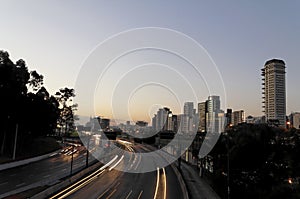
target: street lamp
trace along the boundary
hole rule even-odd
[[[72,145],[72,149],[71,154],[72,155],[71,159],[71,163],[70,176],[72,176],[73,162],[74,146],[75,145]]]
[[[227,155],[227,198],[229,199],[230,197],[230,163],[229,154],[230,156],[229,149],[229,135],[228,131],[224,133],[225,137],[226,137],[226,141]]]

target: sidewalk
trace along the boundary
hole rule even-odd
[[[194,168],[183,161],[181,163],[181,170],[182,176],[184,180],[188,190],[190,198],[193,199],[220,199],[220,198],[214,190],[200,177],[198,171]]]

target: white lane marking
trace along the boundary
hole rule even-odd
[[[73,189],[72,189],[60,197],[58,198],[61,199],[62,199],[75,192],[79,189],[83,187],[96,178],[104,172],[106,170],[102,170],[99,174],[96,175],[84,182]],[[52,197],[53,198],[54,198],[58,195],[60,194],[58,194]]]
[[[128,199],[131,194],[132,194],[132,189],[128,194],[125,199]]]
[[[47,175],[43,176],[43,178],[47,178],[51,176],[50,175]]]
[[[139,155],[139,161],[138,161],[134,170],[136,170],[141,161],[142,157],[143,156]]]
[[[165,168],[163,168],[163,173],[164,187],[164,199],[166,199],[167,189],[167,181],[166,177]]]
[[[154,198],[155,199],[157,198],[157,194],[159,185],[159,180],[160,174],[159,176],[160,172],[158,166],[157,168],[157,180],[156,187],[155,191]]]
[[[101,195],[96,198],[99,199],[104,195],[111,189],[109,188],[105,190]]]
[[[108,170],[110,171],[114,168],[121,162],[124,157],[124,155],[122,155],[120,159]]]
[[[110,162],[103,166],[99,169],[83,179],[74,184],[67,188],[63,190],[57,194],[51,197],[50,199],[52,199],[56,197],[65,192],[68,192],[65,194],[61,197],[60,198],[64,197],[69,195],[80,188],[88,183],[97,177],[105,171],[106,170],[102,170],[111,164],[116,158],[117,160],[118,155],[116,155],[115,158],[113,158]],[[101,171],[100,173],[95,176],[91,178],[91,176],[95,174],[100,171]],[[85,182],[82,181],[87,180],[86,182]],[[79,183],[83,182],[82,184]],[[76,185],[80,184],[79,186]],[[88,179],[89,178],[91,179]]]
[[[115,189],[105,198],[107,199],[111,198],[113,194],[118,190],[116,189]]]
[[[142,190],[139,195],[138,198],[139,199],[141,198],[143,191],[144,190]]]
[[[112,160],[100,168],[100,170],[104,169],[111,165],[118,157],[118,155],[116,155]]]
[[[21,183],[17,185],[15,186],[18,187],[25,185],[25,183]]]
[[[132,153],[134,156],[134,158],[131,164],[129,169],[131,169],[129,170],[133,169],[133,167],[138,157],[137,158],[137,153]]]

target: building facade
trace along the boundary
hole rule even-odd
[[[293,127],[297,129],[300,129],[300,112],[295,112],[297,113],[291,113],[290,117],[290,121],[292,126]]]
[[[245,122],[245,114],[243,110],[238,110],[240,111],[235,111],[232,113],[232,117],[233,123],[231,124],[236,125],[237,125],[241,123]]]
[[[201,132],[206,132],[206,114],[207,110],[206,106],[206,102],[200,102],[202,103],[198,103],[198,110],[199,120],[199,124],[198,131]]]
[[[222,129],[219,129],[221,125],[220,122],[219,113],[221,113],[220,104],[220,97],[218,96],[209,96],[207,101],[206,102],[206,106],[207,110],[206,115],[206,129],[207,131],[216,132],[220,133]]]
[[[263,107],[267,122],[271,121],[278,120],[280,126],[285,126],[286,120],[286,95],[285,72],[285,63],[283,60],[273,59],[267,61],[263,69],[261,69],[262,73],[263,97]]]

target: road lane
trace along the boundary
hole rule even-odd
[[[0,196],[6,193],[29,185],[35,183],[42,181],[49,181],[49,184],[56,181],[61,178],[70,175],[70,169],[71,157],[63,154],[58,154],[58,155],[51,157],[47,159],[36,162],[18,167],[0,171]],[[85,153],[81,152],[83,153],[78,153],[74,154],[73,171],[80,169],[85,167],[85,162],[86,158]],[[89,158],[89,162],[93,161],[94,159],[91,155]]]
[[[115,169],[108,169],[100,176],[68,197],[67,198],[75,198],[108,199],[118,199],[123,198],[127,199],[134,198],[153,199],[155,195],[155,192],[157,188],[157,199],[164,199],[183,198],[183,194],[178,180],[176,175],[171,167],[161,168],[157,171],[142,173],[142,166],[146,164],[154,164],[151,166],[155,166],[155,161],[150,161],[142,156],[140,153],[145,151],[142,147],[132,146],[132,149],[136,152],[129,155],[123,154],[126,155],[115,162],[118,163]],[[124,170],[126,165],[128,166],[130,170],[133,170],[137,173],[127,173],[118,170]],[[158,177],[160,182],[158,188],[157,187],[157,181]]]

